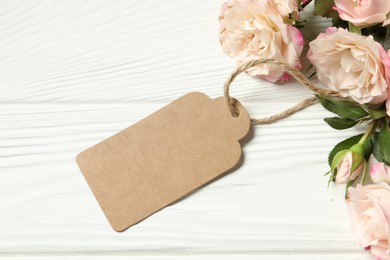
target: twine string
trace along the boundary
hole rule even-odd
[[[224,87],[224,95],[226,103],[233,116],[238,116],[239,112],[235,106],[235,99],[231,97],[229,93],[231,84],[239,74],[253,67],[261,64],[265,64],[279,67],[280,68],[287,72],[303,85],[312,91],[320,95],[324,96],[342,98],[338,92],[321,88],[312,83],[305,75],[294,67],[285,62],[271,59],[262,59],[245,62],[240,66],[235,69],[225,82]],[[251,118],[251,123],[254,125],[265,124],[269,124],[275,122],[279,120],[287,117],[305,108],[318,102],[317,97],[312,97],[306,99],[291,107],[281,112],[274,115],[258,119],[254,118]]]

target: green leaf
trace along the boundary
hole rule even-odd
[[[377,109],[373,109],[367,106],[366,109],[370,115],[371,118],[375,120],[381,118],[382,118],[387,116],[385,108]]]
[[[343,149],[335,154],[332,160],[331,167],[330,171],[331,170],[334,174],[336,169],[337,171],[337,166],[341,163],[344,158],[349,151],[348,149]]]
[[[333,159],[335,155],[339,152],[343,150],[346,150],[350,148],[354,145],[358,143],[361,138],[362,138],[363,134],[359,134],[359,135],[354,136],[346,139],[337,144],[332,150],[329,154],[328,161],[330,168],[332,165]]]
[[[330,177],[328,181],[328,189],[330,186],[331,182],[335,181],[335,180],[337,173],[337,168],[335,168],[332,172],[331,170],[331,174]]]
[[[334,0],[315,0],[314,3],[314,15],[322,16],[323,17],[332,18],[337,17],[338,19],[338,12],[335,10],[333,10],[333,6],[335,6]]]
[[[373,146],[371,138],[368,138],[364,144],[363,146],[364,152],[363,150],[364,154],[364,157],[368,162],[369,158],[373,152]]]
[[[317,95],[317,97],[324,108],[325,108],[329,111],[336,114],[337,115],[341,118],[348,118],[356,120],[360,119],[369,115],[367,111],[366,111],[360,106],[354,103],[346,101],[339,101],[333,100],[320,96]]]
[[[356,125],[359,121],[356,121],[352,119],[347,118],[331,117],[329,118],[325,118],[324,121],[330,126],[335,129],[340,130],[347,129],[352,127]]]
[[[315,0],[314,3],[314,15],[320,16],[328,18],[332,18],[332,21],[333,25],[341,24],[339,23],[343,20],[341,20],[337,11],[332,8],[335,6],[334,0]]]
[[[380,148],[380,144],[379,146],[377,135],[379,133],[375,133],[377,134],[374,134],[371,138],[373,146],[373,154],[377,161],[382,162],[383,160],[382,153],[381,155]]]
[[[380,132],[375,134],[372,139],[373,141],[373,147],[374,145],[373,151],[375,158],[379,161],[384,162],[389,165],[390,163],[390,131],[386,128]]]

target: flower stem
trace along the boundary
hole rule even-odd
[[[359,144],[363,145],[370,136],[372,135],[376,128],[376,123],[378,122],[374,121],[373,121],[365,133],[359,141],[358,144]]]
[[[355,33],[361,35],[362,33],[361,34],[361,29],[357,26],[350,22],[348,22],[348,27],[350,28],[348,28],[350,32]]]

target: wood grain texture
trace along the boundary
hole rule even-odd
[[[34,0],[3,0],[0,9],[0,25],[1,39],[0,64],[2,92],[0,102],[72,102],[143,102],[172,100],[186,93],[190,90],[204,92],[213,95],[220,95],[220,89],[228,74],[234,67],[234,62],[222,52],[218,40],[218,20],[219,10],[223,1],[176,1],[172,0],[157,3],[153,1],[81,1],[75,0],[46,2]],[[246,99],[262,100],[278,96],[283,99],[299,98],[307,93],[304,88],[291,88],[287,85],[275,87],[273,84],[262,82],[263,93],[258,92],[259,82],[247,78],[236,84],[239,88],[239,97]],[[318,24],[316,19],[310,22],[310,27]],[[285,95],[280,95],[281,88],[285,91]]]
[[[241,168],[179,202],[161,211],[121,235],[112,231],[74,161],[75,155],[82,150],[134,123],[178,97],[190,91],[202,91],[213,97],[222,96],[222,84],[235,65],[231,60],[222,53],[217,37],[219,8],[223,1],[150,1],[2,0],[0,4],[0,253],[0,259],[29,259],[122,259],[127,256],[146,259],[371,259],[356,245],[343,200],[343,187],[326,188],[327,154],[335,143],[362,129],[339,132],[328,128],[322,120],[328,113],[317,105],[273,125],[254,127],[252,139],[243,148],[245,159]],[[259,117],[275,113],[310,95],[307,90],[292,82],[282,86],[274,85],[243,75],[233,85],[232,95],[240,99],[251,115]],[[314,17],[306,30],[319,29],[325,25]]]
[[[120,130],[159,108],[163,105],[146,103],[131,105],[3,105],[0,111],[1,137],[0,212],[6,212],[0,216],[1,243],[0,250],[3,254],[22,253],[37,253],[102,252],[106,254],[122,252],[147,254],[186,253],[240,253],[247,254],[290,253],[315,253],[336,252],[357,254],[360,250],[354,243],[343,201],[343,188],[337,187],[327,190],[323,174],[327,169],[325,158],[334,141],[341,139],[352,133],[336,132],[326,127],[320,118],[327,114],[321,107],[315,106],[284,121],[269,126],[255,127],[253,140],[244,145],[245,162],[241,168],[174,205],[169,207],[122,234],[118,234],[112,231],[77,167],[73,159],[77,152]],[[248,103],[248,110],[272,113],[274,104],[266,106]]]

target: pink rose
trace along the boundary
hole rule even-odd
[[[371,253],[379,260],[390,259],[390,225],[389,221],[390,215],[390,190],[388,186],[383,186],[376,184],[363,186],[358,184],[356,188],[349,188],[349,197],[346,201],[347,206],[352,222],[352,228],[356,234],[358,243],[367,250],[371,250]]]
[[[365,161],[363,156],[357,153],[351,152],[353,151],[348,151],[344,156],[337,166],[337,174],[335,179],[336,183],[342,184],[346,184],[350,181],[354,180],[364,171],[365,165]]]
[[[374,163],[371,168],[370,175],[373,182],[377,183],[384,182],[390,184],[390,166],[388,166],[382,162],[376,162],[378,163]]]
[[[390,0],[335,0],[335,4],[338,12],[341,19],[352,23],[358,26],[363,27],[368,26],[379,23],[388,22],[387,16],[390,11]]]
[[[382,45],[375,41],[372,36],[365,37],[354,33],[349,33],[346,29],[330,27],[323,33],[310,43],[310,49],[307,56],[316,69],[318,79],[331,89],[339,92],[342,97],[350,97],[355,101],[361,104],[369,103],[372,104],[379,104],[386,100],[387,96],[387,90],[390,79],[390,58],[383,48]]]
[[[235,59],[239,65],[246,61],[261,59],[274,59],[284,61],[299,69],[301,68],[299,57],[302,51],[304,42],[303,37],[300,31],[292,26],[285,24],[274,2],[267,0],[230,0],[222,6],[220,18],[220,42],[225,53]],[[248,73],[253,76],[259,76],[271,82],[281,81],[289,79],[289,75],[277,66],[262,64],[248,70]]]

